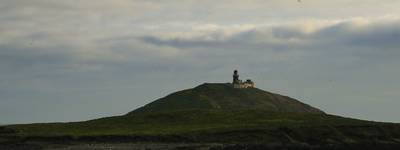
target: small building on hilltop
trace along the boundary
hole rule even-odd
[[[247,79],[247,80],[243,82],[243,81],[239,79],[239,75],[237,70],[234,70],[233,79],[233,80],[232,84],[234,88],[253,88],[255,87],[255,83],[249,79]]]

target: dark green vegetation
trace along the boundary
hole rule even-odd
[[[264,149],[266,145],[270,147],[284,147],[321,148],[347,146],[359,146],[367,144],[380,145],[390,145],[390,148],[399,146],[400,140],[400,125],[396,124],[372,122],[347,118],[326,114],[315,108],[288,97],[263,91],[255,88],[247,89],[234,89],[227,84],[204,84],[195,88],[174,93],[127,114],[122,116],[111,117],[81,122],[67,123],[56,123],[0,126],[0,143],[27,143],[32,141],[63,142],[182,142],[207,143],[253,144]],[[244,145],[236,145],[237,149]]]
[[[292,98],[272,93],[255,88],[239,89],[232,88],[231,84],[218,84],[206,83],[192,89],[188,89],[168,95],[130,113],[149,112],[153,112],[174,111],[179,110],[202,109],[215,109],[232,110],[251,109],[264,110],[272,112],[287,112],[310,113],[317,113],[322,114],[323,112],[319,110]]]
[[[233,111],[221,110],[188,110],[184,111],[162,112],[151,113],[133,114],[122,116],[105,118],[83,122],[69,123],[61,123],[39,124],[9,126],[8,128],[16,130],[21,136],[60,136],[67,135],[77,137],[82,136],[115,135],[153,135],[194,134],[192,133],[201,134],[207,132],[212,133],[230,131],[240,129],[275,129],[283,127],[294,127],[292,128],[311,126],[326,126],[331,125],[335,126],[352,125],[370,125],[375,123],[332,116],[328,115],[310,114],[288,113],[277,113],[252,110]]]

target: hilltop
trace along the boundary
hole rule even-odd
[[[245,88],[241,89],[235,88],[229,83],[205,83],[194,88],[173,93],[163,98],[154,101],[128,114],[143,112],[158,112],[182,110],[198,109],[213,110],[211,109],[230,110],[260,110],[272,112],[301,113],[309,113],[324,114],[321,110],[314,108],[295,99],[277,94],[268,92],[257,88]]]

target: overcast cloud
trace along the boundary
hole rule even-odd
[[[155,0],[69,0],[65,1],[49,0],[0,0],[0,123],[20,123],[66,121],[76,121],[123,114],[172,92],[196,86],[204,82],[230,82],[232,69],[238,69],[242,77],[252,78],[259,88],[287,95],[319,108],[329,113],[370,120],[399,122],[400,75],[400,0],[338,0],[334,1],[304,0],[300,3],[295,0],[171,0],[167,1]]]

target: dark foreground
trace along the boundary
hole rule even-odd
[[[372,122],[324,114],[277,113],[254,110],[233,111],[219,110],[191,110],[189,111],[182,111],[159,113],[144,113],[98,119],[83,122],[12,125],[0,127],[0,150],[58,150],[110,150],[166,150],[252,150],[285,149],[290,150],[345,150],[349,149],[376,150],[400,150],[400,124]]]
[[[16,150],[273,150],[277,149],[294,150],[349,150],[347,149],[356,150],[391,150],[400,149],[400,145],[392,143],[373,143],[353,144],[333,145],[313,146],[299,143],[295,144],[281,144],[277,143],[271,144],[230,144],[208,143],[143,143],[72,143],[68,144],[52,143],[27,143],[23,144],[12,144],[0,145],[0,149],[9,150],[7,149]]]

